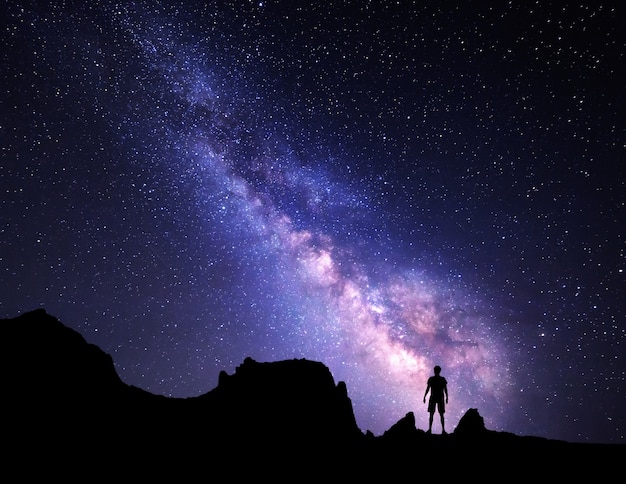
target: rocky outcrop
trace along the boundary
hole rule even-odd
[[[305,440],[329,441],[333,442],[351,440],[362,436],[355,419],[351,402],[344,381],[336,384],[328,368],[323,363],[302,359],[298,359],[261,363],[247,357],[231,376],[221,372],[218,386],[207,394],[196,399],[202,407],[210,409],[217,418],[214,427],[225,438],[243,438],[246,434],[265,438],[269,435],[276,435],[291,442]]]
[[[479,413],[477,408],[470,408],[462,417],[454,431],[454,435],[465,436],[479,436],[484,434],[487,430],[485,426],[483,417]]]

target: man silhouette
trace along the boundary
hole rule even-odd
[[[428,435],[432,432],[433,419],[435,410],[437,409],[440,416],[442,430],[442,434],[446,434],[444,418],[445,406],[448,402],[448,392],[446,379],[440,375],[441,371],[441,367],[437,365],[434,368],[435,375],[428,378],[427,383],[427,387],[423,399],[424,403],[426,403],[426,397],[430,390],[430,397],[428,405],[429,419]],[[444,394],[445,396],[445,404],[444,401]]]

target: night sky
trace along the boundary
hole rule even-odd
[[[420,430],[429,425],[422,398],[434,365],[440,365],[450,387],[445,426],[450,433],[468,408],[478,408],[488,429],[572,441],[624,443],[626,432],[626,145],[626,17],[621,2],[529,2],[287,1],[139,2],[3,2],[1,7],[0,318],[10,318],[41,307],[112,356],[121,380],[154,393],[176,397],[198,396],[216,387],[220,370],[232,374],[248,355],[259,362],[304,358],[323,362],[347,388],[359,427],[379,435],[412,410]]]

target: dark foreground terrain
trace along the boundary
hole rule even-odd
[[[408,479],[413,482],[438,477],[445,482],[460,479],[501,482],[522,479],[594,479],[621,475],[626,453],[626,445],[581,444],[487,430],[478,409],[469,409],[452,433],[445,435],[430,435],[416,428],[413,413],[409,413],[379,437],[358,429],[345,383],[336,381],[323,363],[307,360],[291,360],[263,363],[247,358],[231,376],[222,371],[217,387],[202,396],[183,399],[158,396],[124,383],[117,374],[111,357],[43,310],[37,310],[0,322],[2,402],[2,469],[6,482],[60,479],[85,482],[138,479],[166,481],[237,482],[245,479],[299,482]]]

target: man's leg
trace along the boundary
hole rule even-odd
[[[429,417],[429,424],[428,433],[431,433],[432,429],[433,420],[434,414],[434,412],[430,412]]]
[[[442,413],[440,413],[440,417],[442,429],[442,434],[446,434],[445,427],[445,423],[444,414]]]

